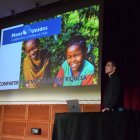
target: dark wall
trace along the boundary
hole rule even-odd
[[[106,59],[111,58],[116,60],[120,67],[120,72],[122,77],[124,88],[124,103],[125,107],[135,110],[140,110],[140,64],[139,59],[140,53],[139,36],[140,23],[140,19],[139,12],[140,14],[139,4],[137,0],[130,0],[132,1],[126,0],[120,0],[116,1],[108,0],[104,2],[104,14],[103,35],[103,46],[102,53],[103,51],[102,59],[103,57],[102,63],[103,61],[102,74],[102,90],[104,87],[105,83],[104,68]]]
[[[62,13],[76,9],[80,8],[84,6],[87,6],[92,5],[96,3],[99,3],[100,0],[93,0],[95,1],[88,0],[84,1],[86,0],[60,0],[60,1],[47,5],[33,9],[17,14],[0,19],[1,23],[0,25],[0,29],[1,29],[12,26],[20,24],[28,24],[33,21],[35,21],[42,18],[48,18],[58,14]]]

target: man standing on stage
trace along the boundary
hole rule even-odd
[[[109,111],[117,111],[120,106],[121,108],[122,102],[122,90],[121,81],[119,76],[117,72],[117,66],[115,62],[111,60],[107,61],[105,68],[105,73],[108,75],[109,79],[104,91],[104,95],[103,99],[104,109],[103,107],[102,112]]]

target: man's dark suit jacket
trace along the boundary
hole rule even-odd
[[[109,76],[109,80],[107,84],[104,92],[104,96],[103,101],[105,109],[106,108],[112,109],[116,109],[122,106],[122,95],[123,97],[122,92],[122,87],[120,78],[118,74],[117,73],[113,73],[113,74]]]

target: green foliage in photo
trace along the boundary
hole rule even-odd
[[[76,35],[78,34],[82,36],[86,39],[87,49],[88,50],[87,53],[88,55],[87,60],[91,62],[95,67],[95,81],[94,79],[95,84],[98,83],[98,74],[99,46],[99,5],[94,5],[96,6],[92,6],[80,9],[73,11],[68,12],[60,15],[55,16],[55,18],[57,17],[61,17],[62,19],[61,33],[57,35],[55,35],[48,37],[40,38],[40,40],[42,48],[47,48],[51,55],[50,59],[51,67],[51,73],[52,77],[55,77],[62,64],[66,59],[65,49],[66,43],[70,40],[71,36]],[[22,55],[22,61],[25,56],[26,55]],[[22,73],[21,74],[21,78],[23,78]],[[22,65],[21,63],[21,67],[22,69]]]

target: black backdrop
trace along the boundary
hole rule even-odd
[[[127,108],[135,110],[140,110],[140,58],[139,60],[140,52],[139,38],[140,30],[140,14],[139,16],[140,11],[139,4],[138,0],[119,0],[115,1],[109,0],[105,0],[104,3],[104,17],[103,34],[103,38],[102,59],[102,80],[101,78],[102,84],[102,94],[106,80],[106,78],[104,75],[104,68],[106,59],[111,59],[109,58],[116,60],[120,67],[120,72],[123,80],[124,90],[124,106]]]

